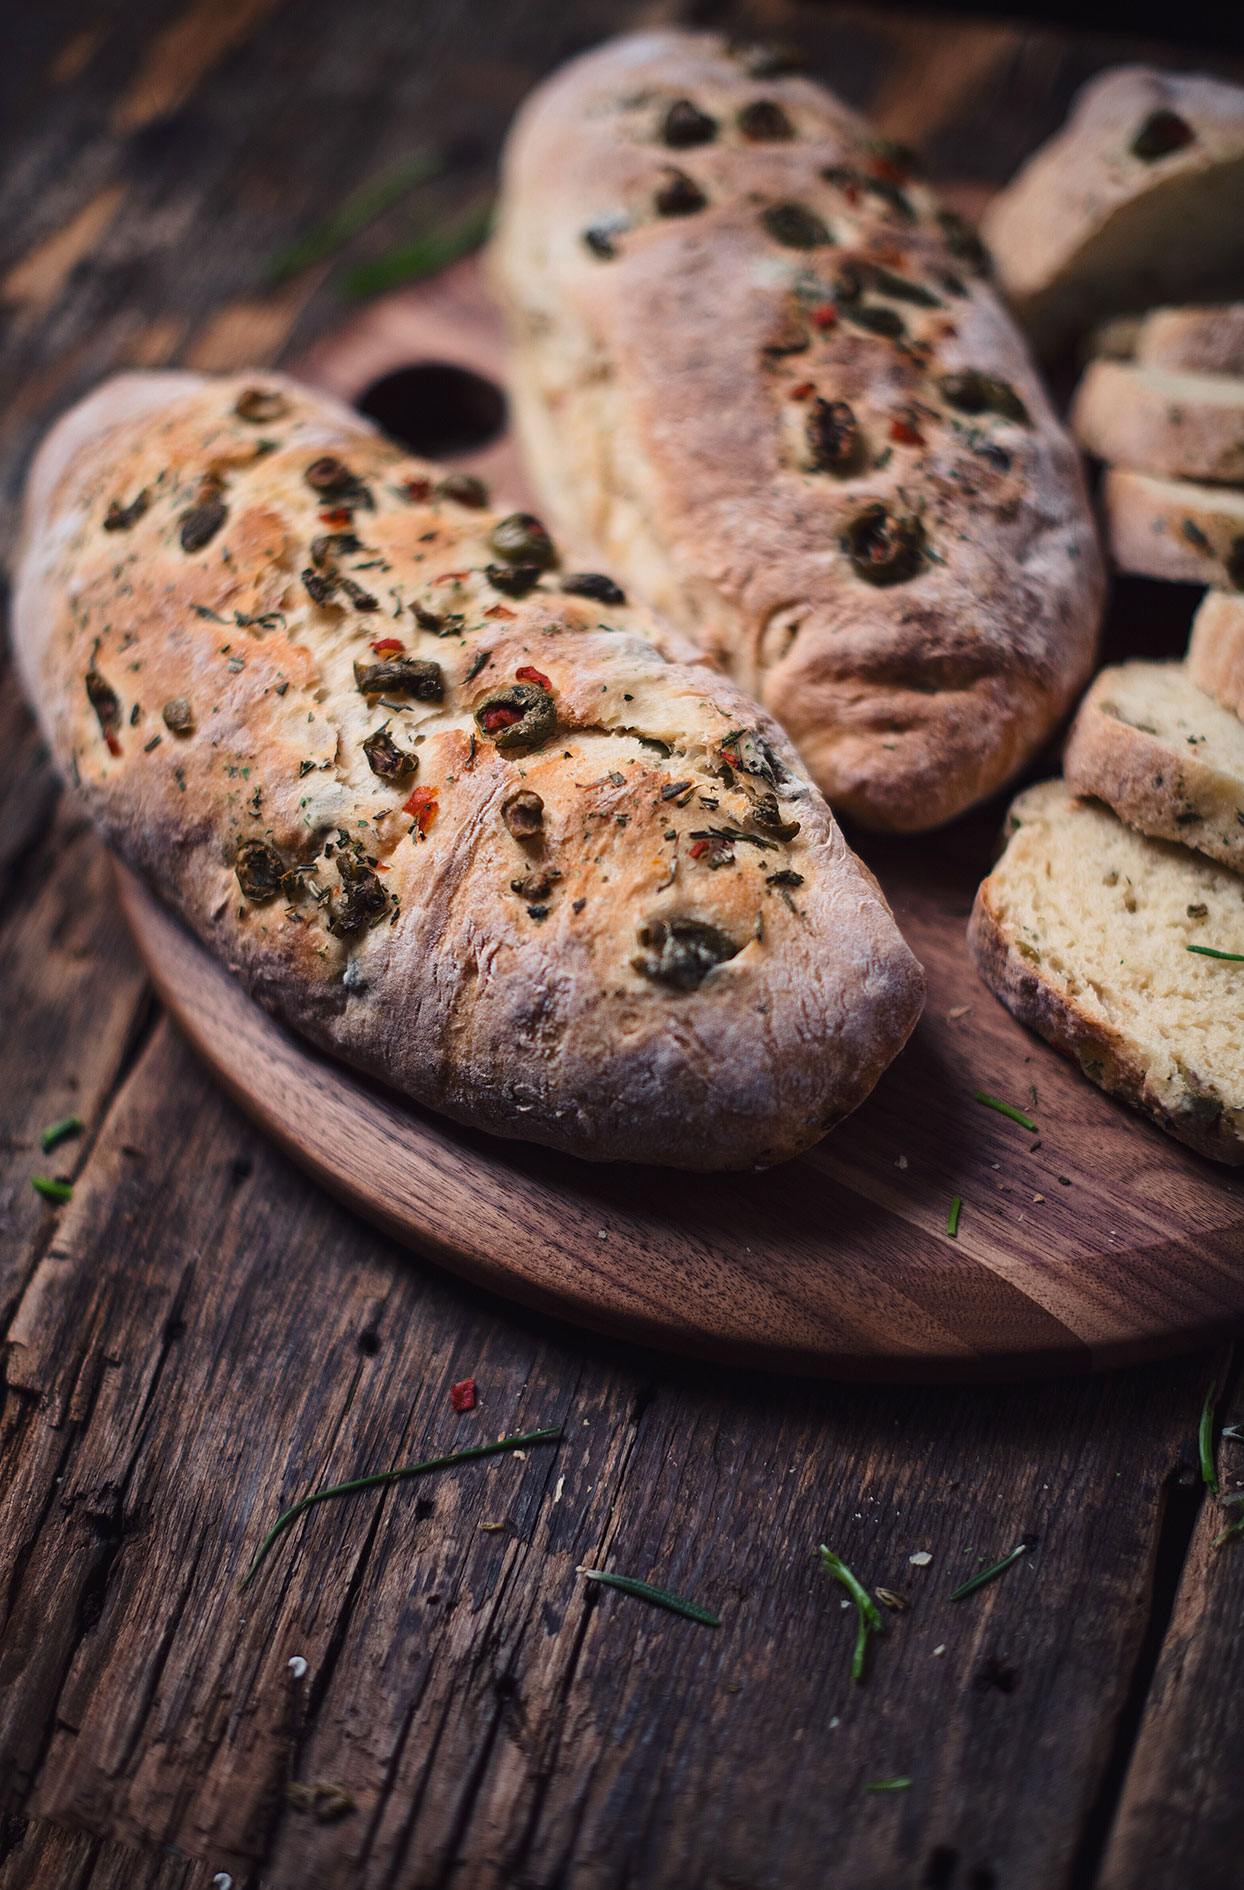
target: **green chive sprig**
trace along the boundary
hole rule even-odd
[[[1216,1550],[1226,1542],[1244,1534],[1244,1513],[1242,1513],[1213,1539],[1210,1546],[1212,1550]]]
[[[1198,1452],[1203,1483],[1216,1497],[1219,1493],[1219,1485],[1214,1458],[1214,1447],[1213,1430],[1216,1384],[1212,1382],[1206,1395],[1200,1418],[1198,1430]]]
[[[720,1619],[706,1608],[688,1598],[637,1578],[581,1566],[575,1571],[588,1580],[595,1581],[713,1628],[721,1627]]]
[[[976,1091],[974,1099],[979,1103],[990,1108],[1014,1121],[1031,1132],[1036,1132],[1039,1126],[1027,1115],[1008,1104],[982,1091]]]
[[[1226,962],[1237,962],[1244,963],[1244,954],[1229,952],[1210,947],[1192,944],[1185,946],[1187,952]]]
[[[44,1176],[32,1176],[31,1185],[38,1194],[48,1201],[59,1204],[68,1203],[73,1197],[73,1184],[66,1180]]]
[[[279,283],[334,252],[395,204],[411,190],[442,175],[447,165],[443,152],[423,150],[399,161],[360,187],[338,210],[304,238],[274,257],[265,273],[268,281]]]
[[[360,298],[426,278],[479,247],[486,237],[491,223],[492,198],[472,204],[457,218],[413,240],[360,263],[346,273],[341,283],[342,291],[347,297]]]
[[[82,1132],[84,1124],[81,1118],[75,1114],[57,1120],[43,1129],[40,1136],[41,1148],[46,1154],[63,1141]]]
[[[1000,1560],[969,1578],[950,1593],[949,1600],[954,1601],[963,1598],[994,1579],[1028,1552],[1030,1545],[1026,1542],[1021,1542],[1017,1547]]]
[[[873,1633],[880,1635],[884,1632],[882,1617],[871,1596],[842,1560],[822,1543],[818,1548],[822,1565],[848,1592],[856,1606],[858,1622],[857,1637],[852,1660],[851,1677],[854,1682],[861,1682],[864,1676],[869,1636]]]
[[[913,1781],[909,1776],[900,1776],[892,1778],[868,1781],[864,1788],[869,1792],[880,1793],[899,1791],[910,1788]]]
[[[263,1541],[250,1567],[238,1586],[239,1594],[249,1585],[276,1540],[306,1510],[329,1499],[416,1477],[460,1463],[518,1449],[530,1445],[559,1440],[563,1434],[562,1426],[515,1435],[410,1465],[355,1479],[314,1492],[301,1499],[279,1517]]]
[[[962,1202],[962,1198],[956,1194],[952,1200],[949,1211],[946,1231],[949,1237],[956,1239]]]

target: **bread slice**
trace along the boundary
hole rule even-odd
[[[1122,468],[1110,468],[1104,478],[1102,492],[1109,548],[1116,567],[1124,572],[1164,579],[1244,589],[1244,492],[1159,477]]]
[[[1062,781],[1050,781],[1024,792],[1009,810],[1010,841],[997,866],[979,888],[967,936],[979,975],[1016,1017],[1078,1062],[1089,1079],[1148,1114],[1173,1136],[1208,1157],[1233,1164],[1244,1162],[1244,965],[1196,954],[1191,946],[1244,955],[1244,879],[1178,845],[1137,834],[1097,802],[1078,799]]]
[[[1133,355],[1140,365],[1211,374],[1244,375],[1244,302],[1196,307],[1171,307],[1154,309],[1140,321],[1135,337]]]
[[[1089,82],[1076,97],[1067,124],[1034,154],[988,208],[982,225],[1000,284],[1041,353],[1051,354],[1073,335],[1109,315],[1198,296],[1237,292],[1244,263],[1244,89],[1223,80],[1132,66],[1109,71]]]
[[[1221,482],[1244,481],[1244,379],[1139,365],[1101,358],[1089,364],[1076,393],[1071,414],[1072,432],[1087,451],[1110,464],[1166,476]]]
[[[13,616],[21,676],[54,754],[108,840],[267,1006],[320,1044],[420,1102],[473,1126],[587,1157],[707,1169],[767,1165],[809,1146],[864,1097],[916,1023],[924,981],[870,873],[853,856],[783,733],[731,683],[701,662],[676,661],[678,643],[606,576],[565,565],[537,518],[492,512],[478,483],[410,458],[337,401],[267,371],[219,380],[181,373],[118,376],[70,412],[44,442],[30,475]]]
[[[1244,716],[1244,592],[1210,589],[1206,594],[1193,619],[1186,660],[1188,675],[1198,688],[1238,716]]]
[[[1137,661],[1101,671],[1083,701],[1068,739],[1063,774],[1073,793],[1100,797],[1128,824],[1149,835],[1183,843],[1236,870],[1244,870],[1244,722],[1197,687],[1182,664]]]

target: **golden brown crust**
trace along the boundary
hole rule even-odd
[[[804,78],[756,78],[712,36],[659,32],[616,42],[575,62],[527,100],[511,138],[495,263],[515,329],[514,395],[530,458],[568,535],[607,556],[661,610],[715,651],[781,721],[834,805],[875,827],[917,831],[944,821],[1004,781],[1043,740],[1089,674],[1100,602],[1101,567],[1075,450],[1054,417],[1017,331],[982,278],[970,239],[845,106]],[[670,148],[665,115],[685,97],[717,127],[705,143]],[[662,180],[672,168],[704,201],[684,215],[661,215]],[[749,139],[741,115],[761,104],[785,116],[791,136]]]
[[[68,416],[45,444],[32,474],[16,609],[18,660],[51,745],[107,836],[270,1007],[338,1053],[458,1120],[591,1156],[708,1168],[771,1162],[798,1152],[861,1100],[915,1024],[923,980],[869,874],[856,862],[780,731],[711,669],[669,660],[670,640],[635,606],[560,591],[561,572],[536,569],[557,555],[527,528],[516,551],[493,514],[437,495],[438,469],[410,460],[338,404],[268,373],[213,382],[191,375],[121,376]],[[403,659],[426,667],[370,676],[366,666]],[[532,742],[507,748],[519,713]]]

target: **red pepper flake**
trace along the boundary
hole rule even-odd
[[[811,320],[818,329],[826,330],[835,326],[838,320],[838,310],[832,303],[825,303],[811,310]]]
[[[388,864],[381,862],[377,862],[375,869],[378,872],[387,872],[391,870]]]
[[[868,163],[867,168],[874,177],[890,183],[901,184],[908,181],[908,171],[891,159],[875,155]]]
[[[522,720],[522,711],[514,707],[506,705],[498,705],[482,710],[478,718],[481,727],[485,733],[490,734],[513,725]]]
[[[815,393],[815,385],[810,382],[804,382],[796,385],[790,391],[790,397],[794,400],[806,400]]]
[[[487,617],[493,619],[513,619],[516,614],[507,607],[499,603],[487,609],[483,614]]]
[[[453,584],[457,583],[469,575],[468,571],[462,570],[441,575],[433,581],[439,584]]]
[[[711,843],[706,840],[701,840],[694,843],[689,849],[690,857],[694,859],[700,858],[703,854],[707,852]]]
[[[111,732],[105,732],[105,738],[106,744],[111,755],[118,758],[122,752],[121,745],[116,735]]]
[[[404,649],[403,643],[396,638],[388,637],[370,643],[369,648],[379,656],[400,655]]]
[[[547,691],[551,691],[552,686],[548,677],[531,666],[524,666],[515,671],[517,681],[535,684]]]
[[[333,526],[342,527],[351,525],[353,517],[352,509],[345,506],[341,506],[319,512],[319,517],[322,522]]]
[[[406,481],[402,489],[406,497],[412,501],[426,500],[431,494],[431,480],[427,478],[420,478],[416,477]]]
[[[891,422],[889,430],[889,439],[896,443],[922,447],[925,443],[924,437],[910,419],[905,417],[895,417]]]
[[[476,1381],[472,1376],[451,1385],[450,1392],[451,1405],[455,1411],[463,1412],[473,1410],[476,1404]]]
[[[438,809],[438,794],[437,790],[417,785],[403,805],[403,811],[414,819],[417,825],[421,836],[425,836],[436,816]]]

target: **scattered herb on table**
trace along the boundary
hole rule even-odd
[[[947,1223],[947,1234],[952,1238],[957,1238],[957,1232],[962,1202],[962,1198],[956,1194],[951,1203]]]
[[[1036,1132],[1038,1125],[1027,1115],[1008,1104],[997,1099],[982,1091],[976,1091],[974,1099],[978,1102],[1009,1118],[1031,1132]]]
[[[1210,1547],[1215,1550],[1229,1540],[1244,1535],[1244,1513],[1242,1513],[1212,1540]]]
[[[30,1183],[36,1192],[49,1201],[56,1203],[65,1203],[72,1199],[73,1184],[65,1180],[43,1176],[33,1176]]]
[[[1212,1382],[1207,1392],[1198,1427],[1198,1447],[1201,1473],[1203,1482],[1215,1496],[1220,1492],[1214,1457],[1213,1423],[1214,1419],[1214,1403],[1216,1384]]]
[[[81,1118],[75,1114],[57,1120],[43,1129],[40,1139],[43,1152],[49,1152],[65,1139],[78,1134],[83,1130],[84,1124]]]
[[[358,264],[345,275],[341,285],[343,294],[353,298],[362,298],[383,290],[426,278],[479,247],[488,232],[493,211],[490,199],[472,204],[459,217],[404,244]]]
[[[1003,1558],[971,1577],[951,1592],[949,1599],[953,1601],[961,1599],[995,1578],[1028,1552],[1032,1545],[1025,1540]]]
[[[338,249],[417,186],[440,176],[447,166],[444,154],[437,151],[418,152],[386,169],[354,192],[338,210],[304,238],[274,257],[265,271],[267,280],[277,284]]]
[[[517,1434],[492,1443],[471,1447],[439,1457],[356,1479],[317,1491],[301,1499],[280,1516],[263,1541],[249,1569],[237,1587],[239,1593],[247,1587],[277,1538],[307,1509],[331,1498],[381,1486],[498,1453],[514,1451],[528,1445],[559,1440],[562,1435],[562,1426]]]
[[[636,1578],[581,1566],[575,1571],[586,1579],[595,1581],[711,1627],[720,1627],[719,1618],[701,1605],[683,1596]]]
[[[870,1792],[888,1792],[904,1790],[910,1787],[913,1780],[907,1776],[899,1776],[893,1778],[868,1781],[864,1788]]]
[[[1244,963],[1244,954],[1229,952],[1206,946],[1190,944],[1184,948],[1187,952],[1226,962],[1239,962]]]
[[[847,1591],[855,1603],[858,1619],[857,1637],[852,1660],[851,1677],[854,1682],[861,1682],[864,1676],[869,1633],[884,1633],[882,1617],[871,1596],[842,1560],[822,1543],[819,1552],[823,1566]]]

